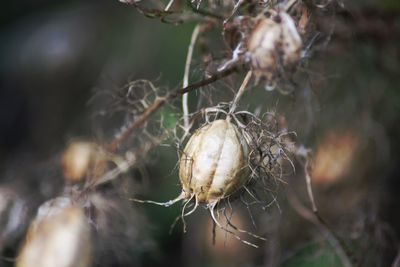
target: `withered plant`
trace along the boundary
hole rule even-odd
[[[92,100],[101,102],[101,106],[95,115],[113,121],[111,130],[105,123],[101,130],[104,135],[96,140],[72,140],[61,156],[64,187],[61,193],[41,205],[31,225],[16,262],[19,267],[34,266],[51,267],[56,261],[66,267],[94,265],[97,244],[93,241],[112,234],[107,232],[114,214],[122,213],[118,206],[151,203],[167,207],[182,201],[182,209],[173,226],[181,219],[186,232],[185,217],[195,213],[200,206],[208,209],[213,225],[247,245],[258,248],[268,237],[264,231],[247,229],[235,225],[231,218],[237,204],[249,211],[248,219],[256,226],[253,209],[267,210],[274,206],[280,209],[278,198],[280,191],[295,174],[304,177],[309,207],[303,206],[294,192],[286,198],[298,213],[317,226],[331,244],[344,266],[353,266],[352,259],[347,247],[319,214],[311,185],[311,150],[305,147],[287,122],[286,115],[274,107],[266,106],[264,99],[257,99],[256,108],[251,108],[243,96],[254,91],[265,91],[265,99],[273,89],[288,99],[296,99],[296,93],[308,80],[310,74],[307,66],[315,53],[322,51],[330,40],[334,27],[323,27],[318,23],[322,16],[332,17],[344,7],[340,1],[277,0],[273,1],[245,0],[150,1],[120,0],[129,8],[133,8],[147,17],[177,26],[187,22],[196,22],[191,36],[187,36],[188,46],[186,60],[182,65],[184,72],[181,87],[172,89],[146,79],[133,80],[122,87],[97,91]],[[136,187],[126,177],[134,170],[140,170],[152,150],[165,143],[176,146],[181,190],[171,201],[149,200],[134,189],[123,195],[124,187]],[[132,232],[128,224],[134,221],[130,216],[125,216],[126,220],[121,227],[129,230],[131,240],[143,240],[139,228]],[[128,203],[120,203],[112,197],[114,188],[120,192]],[[170,123],[163,110],[168,110],[175,119]],[[189,81],[194,70],[200,77],[198,81]],[[106,186],[120,180],[119,188]],[[61,246],[68,237],[69,247]],[[68,232],[59,231],[63,226]],[[216,32],[220,38],[212,38]]]

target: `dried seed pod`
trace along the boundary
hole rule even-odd
[[[5,246],[7,246],[7,243],[13,241],[17,238],[19,233],[23,228],[26,222],[28,216],[27,211],[27,204],[25,200],[13,189],[5,186],[1,186],[0,189],[0,247],[0,254]]]
[[[234,124],[228,119],[224,120],[217,120],[197,130],[190,139],[187,144],[180,159],[180,169],[179,174],[184,193],[186,198],[195,197],[197,202],[210,204],[229,196],[245,185],[249,178],[248,160],[248,147],[242,135]]]
[[[313,182],[320,184],[331,184],[338,181],[348,173],[350,169],[360,142],[360,137],[354,132],[350,131],[342,133],[332,131],[327,134],[317,148],[314,160],[314,166],[312,173]]]
[[[279,12],[274,17],[270,18],[263,17],[258,20],[247,41],[247,56],[255,75],[259,78],[263,78],[270,82],[277,78],[280,68],[287,68],[299,63],[302,46],[302,41],[292,18],[286,12]]]
[[[82,209],[74,206],[68,206],[64,207],[56,205],[48,209],[48,205],[38,213],[37,217],[33,222],[30,227],[28,232],[26,241],[17,259],[16,267],[32,267],[36,266],[47,267],[86,267],[90,266],[91,256],[90,230],[87,223],[87,220]],[[45,210],[49,211],[47,215],[43,214]]]
[[[227,222],[227,227],[220,223],[216,216],[216,211],[220,201],[226,199],[229,201],[228,197],[238,194],[244,189],[249,190],[245,187],[251,179],[249,161],[248,133],[240,130],[231,120],[238,122],[234,115],[228,113],[227,118],[216,120],[202,127],[195,132],[188,141],[180,158],[179,167],[179,174],[182,187],[182,191],[180,195],[174,199],[164,202],[159,202],[148,200],[131,199],[143,203],[150,203],[160,205],[167,207],[182,200],[184,201],[181,216],[185,232],[186,226],[184,217],[193,213],[200,204],[204,204],[209,210],[213,221],[219,228],[228,233],[241,242],[254,247],[258,246],[240,237],[237,233],[242,233],[257,239],[265,241],[265,238],[235,226],[225,214]],[[186,207],[191,203],[194,198],[195,204],[190,211],[186,211]]]
[[[75,141],[70,144],[67,148],[63,154],[62,159],[63,170],[65,178],[69,182],[78,182],[85,178],[88,174],[95,177],[98,175],[103,173],[106,167],[106,163],[105,158],[100,148],[95,144],[91,142],[81,141]]]

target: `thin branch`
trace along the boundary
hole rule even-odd
[[[125,142],[129,137],[134,130],[139,128],[143,126],[149,117],[151,116],[162,107],[177,97],[182,95],[186,93],[197,89],[204,86],[212,83],[231,74],[236,71],[237,66],[232,66],[232,67],[220,72],[218,72],[210,77],[182,88],[177,89],[171,92],[164,97],[160,97],[155,100],[150,106],[129,125],[125,128],[123,128],[122,132],[107,145],[106,146],[107,149],[112,152],[117,150],[121,144]]]
[[[160,10],[152,8],[147,8],[143,6],[142,6],[135,1],[127,1],[126,3],[131,5],[135,7],[139,12],[147,17],[152,18],[159,18],[163,19],[164,17],[173,13],[167,10]]]
[[[298,156],[305,159],[304,167],[304,171],[307,189],[308,197],[311,203],[312,209],[313,214],[306,208],[302,205],[294,193],[288,194],[288,198],[293,208],[297,211],[299,215],[311,222],[318,227],[321,232],[325,235],[328,241],[332,246],[335,250],[342,262],[343,266],[348,267],[352,266],[350,259],[350,253],[347,249],[345,245],[335,233],[328,225],[323,219],[320,215],[318,209],[316,205],[312,188],[311,180],[311,176],[309,171],[310,167],[310,150],[303,148],[297,152]]]
[[[135,202],[143,203],[146,203],[153,204],[161,206],[168,207],[184,199],[185,199],[185,194],[182,192],[179,196],[174,199],[170,200],[166,202],[158,202],[150,200],[144,200],[133,198],[128,199]]]
[[[210,11],[198,8],[194,5],[193,4],[191,0],[187,0],[187,5],[191,8],[194,13],[197,13],[201,15],[216,19],[220,20],[224,20],[224,17],[218,14],[211,12]]]
[[[84,190],[82,191],[81,196],[84,196],[87,192],[100,185],[111,181],[115,179],[122,174],[125,173],[140,162],[140,159],[146,155],[152,150],[157,147],[166,139],[167,135],[165,134],[156,140],[150,143],[151,144],[147,143],[144,145],[137,151],[133,154],[127,154],[124,161],[118,162],[118,166],[106,172],[99,178],[92,181],[87,182],[84,187]]]
[[[244,0],[238,0],[236,4],[235,4],[233,9],[231,13],[228,17],[228,18],[225,19],[223,23],[225,25],[235,14],[239,8],[244,2]]]
[[[312,209],[315,214],[318,214],[318,210],[316,205],[312,188],[311,179],[311,177],[309,171],[309,161],[308,154],[307,156],[304,168],[306,182],[307,188],[307,193],[312,206]]]
[[[258,246],[248,241],[243,239],[238,235],[234,232],[225,227],[216,219],[215,212],[215,208],[218,203],[219,202],[216,202],[209,204],[208,208],[210,212],[211,216],[212,219],[219,228],[227,233],[231,234],[232,236],[241,242],[247,245],[251,246],[255,248],[258,248]]]
[[[174,0],[170,0],[166,7],[165,7],[164,11],[169,11],[170,8],[174,2]]]
[[[248,71],[237,93],[232,103],[231,107],[229,111],[229,114],[234,114],[232,113],[236,110],[237,106],[238,103],[246,89],[246,87],[248,83],[249,82],[252,75],[252,71]]]
[[[188,49],[188,51],[185,66],[183,81],[183,87],[187,87],[189,84],[189,77],[191,61],[192,61],[194,47],[200,32],[201,25],[197,24],[193,31]],[[182,105],[184,120],[184,128],[185,132],[189,132],[189,118],[188,97],[188,93],[186,93],[182,95]]]
[[[348,255],[349,253],[345,251],[345,247],[340,240],[334,233],[321,218],[319,215],[315,216],[317,214],[310,212],[307,208],[302,205],[297,197],[294,192],[290,191],[289,190],[288,199],[291,205],[298,214],[305,219],[314,224],[325,237],[328,242],[333,248],[341,261],[344,267],[351,267],[353,266]]]

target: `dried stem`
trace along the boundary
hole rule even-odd
[[[231,234],[232,236],[241,242],[247,245],[251,246],[255,248],[258,248],[258,246],[248,241],[243,239],[238,235],[234,232],[223,226],[217,219],[215,215],[215,209],[218,203],[219,202],[215,202],[208,205],[208,209],[210,210],[211,217],[214,222],[219,228],[227,233]]]
[[[235,14],[239,8],[244,2],[244,0],[238,0],[236,4],[235,4],[233,9],[231,13],[228,17],[228,18],[225,19],[223,23],[226,24]]]
[[[234,114],[232,113],[236,110],[237,106],[238,103],[246,89],[246,87],[251,77],[252,73],[252,71],[248,71],[237,93],[232,103],[231,107],[229,111],[229,114]]]
[[[187,87],[189,84],[189,77],[191,61],[192,61],[194,47],[200,32],[200,28],[201,28],[200,24],[197,24],[193,31],[188,49],[188,51],[185,66],[183,81],[183,87]],[[188,97],[188,93],[184,93],[182,96],[182,105],[184,120],[184,128],[185,132],[189,132],[189,118]]]
[[[174,0],[170,0],[166,7],[165,7],[164,11],[169,11],[170,8],[174,2]]]
[[[309,171],[310,165],[310,152],[308,150],[300,152],[300,153],[297,155],[305,159],[304,170],[308,197],[311,203],[313,215],[309,210],[303,206],[297,198],[294,193],[288,194],[289,200],[295,210],[304,218],[308,220],[318,227],[320,231],[324,234],[328,241],[332,246],[335,250],[342,262],[343,266],[348,267],[352,266],[349,255],[350,255],[345,246],[340,239],[328,225],[323,219],[320,215],[318,209],[316,205],[312,188],[311,180],[311,176]]]
[[[307,193],[312,206],[312,209],[315,214],[318,214],[318,210],[316,205],[312,188],[311,179],[311,177],[309,171],[309,162],[308,155],[307,157],[304,168],[306,182],[307,188]],[[318,216],[319,218],[319,215]]]
[[[224,17],[218,14],[211,12],[210,11],[199,8],[194,5],[193,6],[192,0],[186,0],[187,4],[192,10],[193,12],[201,15],[204,16],[220,20],[224,20]]]
[[[129,200],[136,202],[142,203],[146,203],[153,204],[161,206],[168,207],[184,199],[185,199],[185,197],[184,193],[181,193],[179,196],[174,199],[170,200],[166,202],[158,202],[150,200],[142,200],[134,198],[130,198]]]
[[[148,154],[152,150],[160,145],[165,139],[168,135],[163,135],[158,139],[149,144],[147,143],[140,148],[136,153],[128,154],[125,160],[119,163],[118,166],[106,172],[102,176],[95,180],[87,183],[81,195],[83,195],[87,192],[100,185],[106,183],[115,179],[122,174],[127,172],[133,166],[138,163],[138,162],[143,156]]]
[[[314,214],[301,204],[294,192],[289,191],[288,198],[291,205],[300,216],[314,224],[320,231],[325,237],[329,243],[334,249],[336,253],[340,259],[344,267],[352,267],[352,264],[349,258],[348,253],[346,253],[345,247],[339,239],[334,233],[321,218],[319,215],[315,216],[315,211]]]
[[[165,96],[157,98],[150,106],[129,125],[125,128],[123,128],[122,132],[107,145],[106,146],[107,149],[112,152],[117,150],[121,144],[122,144],[128,139],[130,135],[134,130],[139,128],[143,126],[149,117],[152,115],[162,107],[177,97],[186,93],[197,89],[204,86],[212,83],[235,72],[236,66],[231,67],[224,70],[225,71],[218,72],[210,77],[182,88],[177,89],[171,92]]]

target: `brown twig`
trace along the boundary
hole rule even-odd
[[[194,5],[191,0],[187,0],[186,2],[188,6],[192,9],[193,12],[201,15],[216,19],[220,20],[224,20],[224,17],[219,14],[214,13],[210,11],[199,8]]]
[[[152,115],[162,107],[177,97],[189,92],[197,89],[204,86],[212,83],[231,74],[236,71],[237,66],[233,66],[213,75],[210,77],[182,88],[177,89],[171,92],[163,97],[158,97],[150,106],[129,125],[123,129],[121,133],[110,142],[106,147],[109,151],[113,152],[117,150],[121,144],[125,142],[129,137],[132,132],[136,129],[142,127],[150,116]]]
[[[167,135],[163,135],[156,140],[150,143],[151,144],[146,143],[138,150],[133,154],[129,154],[129,156],[126,156],[125,160],[119,163],[118,166],[106,172],[102,176],[95,180],[86,184],[85,189],[82,194],[83,196],[85,192],[89,191],[98,186],[113,180],[123,173],[125,173],[140,161],[141,157],[142,158],[152,150],[160,145],[167,137]]]
[[[248,71],[233,101],[229,111],[229,114],[233,114],[237,107],[238,103],[246,89],[246,87],[248,83],[249,82],[252,75],[252,70]]]
[[[297,197],[293,191],[288,194],[288,199],[292,206],[299,215],[316,225],[319,230],[324,234],[328,241],[335,250],[340,259],[344,267],[349,267],[353,266],[350,255],[351,254],[348,250],[345,245],[320,215],[316,204],[312,188],[311,177],[310,171],[311,153],[308,149],[298,151],[297,156],[305,160],[304,165],[304,173],[306,182],[307,192],[308,197],[311,203],[312,212],[302,205]]]
[[[353,266],[348,255],[349,254],[346,250],[345,247],[340,240],[316,212],[312,212],[303,205],[302,205],[300,201],[297,197],[293,191],[289,191],[288,195],[288,199],[291,205],[298,214],[302,217],[315,225],[318,229],[325,237],[328,242],[333,248],[341,261],[344,267],[351,267]]]

